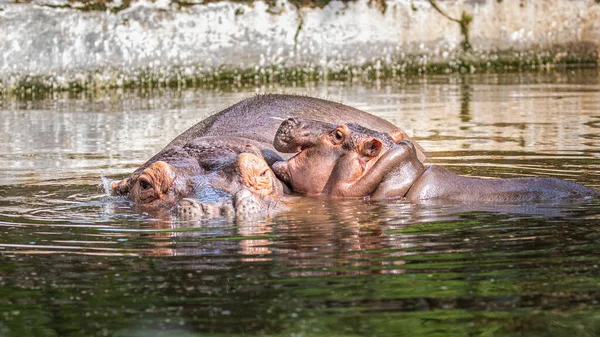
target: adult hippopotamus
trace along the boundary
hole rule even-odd
[[[563,199],[580,199],[599,196],[600,192],[588,187],[572,182],[554,178],[529,178],[483,179],[460,176],[442,167],[435,165],[425,167],[411,141],[390,142],[386,135],[355,126],[341,125],[335,126],[329,123],[293,118],[283,122],[275,137],[274,144],[284,143],[279,149],[300,149],[299,153],[286,161],[273,163],[274,173],[296,191],[342,197],[362,197],[369,196],[375,199],[396,198],[401,197],[413,202],[430,199],[445,199],[467,202],[515,203],[557,201]]]
[[[176,208],[181,215],[204,216],[216,216],[232,214],[239,216],[282,209],[281,196],[285,190],[281,184],[267,165],[290,156],[276,150],[273,145],[273,138],[282,121],[291,116],[303,118],[316,118],[325,122],[338,124],[348,119],[378,132],[393,134],[395,138],[410,139],[405,133],[389,122],[354,108],[322,99],[291,95],[259,95],[242,101],[201,121],[174,139],[161,151],[137,169],[128,177],[111,185],[112,194],[126,197],[142,207]],[[417,147],[420,158],[426,158],[421,148]]]

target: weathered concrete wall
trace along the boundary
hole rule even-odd
[[[239,80],[246,76],[314,74],[342,74],[367,70],[396,73],[441,63],[453,70],[468,59],[479,65],[597,62],[600,49],[600,3],[596,0],[476,0],[436,1],[440,9],[457,20],[463,12],[473,16],[469,30],[472,52],[463,53],[461,43],[464,39],[458,23],[450,20],[434,8],[429,0],[395,0],[381,1],[359,0],[349,2],[333,1],[322,7],[296,7],[295,2],[276,0],[272,2],[212,2],[182,5],[168,0],[138,1],[119,11],[81,11],[75,3],[62,0],[35,0],[31,3],[17,4],[7,0],[0,0],[0,84],[6,89],[38,85],[62,88],[75,85],[112,86],[219,79]],[[116,8],[122,3],[107,3]]]

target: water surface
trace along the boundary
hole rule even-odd
[[[398,200],[382,202],[300,198],[295,210],[262,220],[235,223],[224,220],[183,221],[167,213],[148,214],[105,195],[100,175],[115,179],[124,177],[188,127],[210,114],[259,92],[280,92],[304,94],[336,100],[386,118],[403,128],[425,148],[432,163],[443,165],[461,174],[480,177],[552,176],[600,188],[600,74],[595,70],[562,70],[547,72],[419,77],[369,83],[336,82],[282,86],[102,92],[19,99],[5,97],[0,103],[0,303],[0,336],[191,336],[202,335],[345,336],[597,336],[600,332],[600,275],[598,253],[600,246],[600,200],[590,200],[567,204],[516,205],[469,207],[460,204],[435,202],[416,205]]]

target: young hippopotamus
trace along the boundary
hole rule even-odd
[[[284,191],[281,183],[277,180],[268,165],[288,157],[286,153],[278,152],[273,145],[273,138],[282,121],[291,116],[306,118],[316,118],[335,125],[350,120],[382,133],[393,133],[397,138],[410,139],[407,135],[389,122],[360,110],[334,102],[310,97],[290,95],[259,95],[242,101],[203,120],[174,139],[161,151],[126,178],[111,185],[112,194],[126,197],[142,207],[175,208],[180,215],[191,218],[220,216],[231,214],[240,217],[256,213],[262,214],[283,208],[281,197]],[[425,158],[421,148],[417,146],[417,151],[421,157]]]
[[[398,150],[388,151],[398,142],[404,138],[403,133],[398,130],[393,130],[388,133],[374,131],[353,123],[338,125],[308,119],[290,118],[282,123],[275,136],[274,145],[277,150],[283,152],[298,152],[298,154],[286,161],[277,161],[272,167],[277,177],[287,183],[296,192],[311,195],[323,194],[344,197],[357,197],[371,194],[380,183],[389,171],[398,166],[401,159],[397,156]]]
[[[291,122],[285,121],[283,127],[276,135],[274,143],[299,144],[299,153],[286,161],[278,162],[272,165],[276,175],[290,186],[294,191],[342,197],[361,197],[369,196],[374,199],[395,198],[401,197],[413,202],[428,199],[443,199],[472,202],[513,203],[555,201],[566,199],[579,199],[599,196],[600,192],[588,187],[572,182],[554,178],[531,178],[483,179],[460,176],[442,167],[434,165],[425,167],[419,157],[414,145],[409,141],[394,142],[386,149],[381,141],[378,145],[377,133],[370,130],[351,129],[344,124],[333,128],[330,124],[312,120],[304,123],[296,121],[297,130],[290,130]],[[379,134],[383,139],[388,136]]]

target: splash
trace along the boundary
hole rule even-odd
[[[106,177],[105,177],[102,173],[100,177],[102,182],[102,183],[106,196],[111,196],[111,185],[114,181]]]

